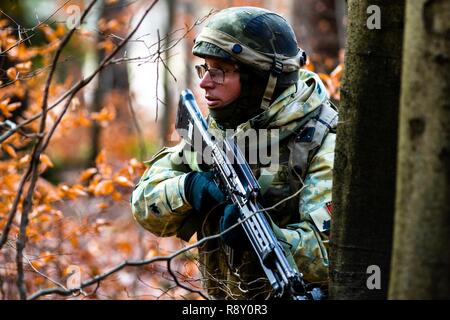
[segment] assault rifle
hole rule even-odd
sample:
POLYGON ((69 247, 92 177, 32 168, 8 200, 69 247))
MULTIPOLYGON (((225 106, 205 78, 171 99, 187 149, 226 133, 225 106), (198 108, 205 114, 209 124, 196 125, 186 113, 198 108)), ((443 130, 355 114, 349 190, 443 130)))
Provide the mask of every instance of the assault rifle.
POLYGON ((209 161, 216 178, 216 182, 221 190, 225 193, 228 199, 238 206, 241 215, 238 220, 241 224, 268 280, 272 287, 276 298, 286 298, 298 300, 305 300, 310 299, 319 300, 324 297, 319 287, 307 292, 302 274, 288 262, 283 248, 275 236, 262 208, 257 201, 260 191, 260 186, 238 146, 232 138, 227 137, 219 143, 218 139, 208 131, 207 123, 203 117, 191 91, 187 89, 181 93, 176 122, 176 128, 179 133, 196 151, 202 155, 208 154, 209 158, 204 160, 209 161))

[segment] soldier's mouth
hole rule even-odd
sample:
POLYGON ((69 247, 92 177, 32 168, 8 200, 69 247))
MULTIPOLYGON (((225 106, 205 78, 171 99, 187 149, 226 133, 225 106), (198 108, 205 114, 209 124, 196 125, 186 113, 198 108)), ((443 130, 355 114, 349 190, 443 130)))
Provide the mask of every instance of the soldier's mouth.
POLYGON ((220 103, 220 100, 209 96, 206 96, 206 98, 205 96, 206 102, 208 106, 208 107, 212 107, 212 108, 216 106, 220 103))

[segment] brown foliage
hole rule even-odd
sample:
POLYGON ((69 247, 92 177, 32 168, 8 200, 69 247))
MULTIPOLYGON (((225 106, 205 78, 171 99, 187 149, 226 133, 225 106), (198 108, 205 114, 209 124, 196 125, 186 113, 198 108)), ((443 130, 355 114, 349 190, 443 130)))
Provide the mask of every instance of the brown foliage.
MULTIPOLYGON (((130 121, 116 115, 126 112, 128 92, 109 92, 99 112, 90 112, 82 91, 74 97, 51 139, 47 150, 39 155, 38 164, 39 177, 33 192, 29 221, 26 230, 27 241, 24 251, 24 282, 28 295, 46 288, 67 287, 74 283, 74 275, 79 273, 81 281, 88 280, 127 260, 146 259, 172 253, 186 244, 174 238, 159 239, 139 229, 132 219, 129 204, 131 191, 146 167, 133 156, 130 147, 137 145, 136 133, 130 130, 130 121), (97 155, 95 167, 80 167, 89 146, 89 129, 97 121, 104 129, 102 144, 103 151, 97 155)), ((40 32, 46 40, 39 45, 21 42, 16 31, 6 18, 0 21, 0 50, 13 65, 5 70, 0 85, 0 137, 13 128, 7 121, 17 125, 24 124, 10 136, 0 140, 0 233, 4 233, 21 181, 32 160, 32 149, 38 136, 40 117, 33 121, 27 121, 41 113, 45 84, 55 54, 68 31, 63 24, 51 25, 44 23, 32 32, 40 32)), ((128 268, 112 274, 97 284, 77 291, 73 298, 106 298, 125 299, 130 298, 161 299, 185 297, 195 299, 200 297, 177 286, 168 272, 166 262, 160 261, 134 269, 128 268)), ((17 249, 16 245, 26 192, 23 192, 18 202, 6 243, 0 248, 0 299, 15 299, 19 297, 16 282, 18 271, 16 261, 17 249)), ((80 76, 80 66, 70 62, 70 52, 63 56, 56 68, 57 76, 49 87, 48 112, 45 135, 57 120, 62 106, 52 108, 52 104, 69 91, 80 76)), ((172 260, 172 269, 178 279, 194 288, 200 289, 199 275, 194 252, 172 260)), ((110 54, 118 45, 111 35, 127 28, 129 16, 124 14, 120 19, 107 21, 101 18, 97 26, 104 36, 97 45, 110 54)), ((320 74, 333 98, 339 101, 339 89, 342 70, 341 64, 330 75, 320 74)), ((74 34, 69 51, 94 46, 90 32, 81 29, 74 34)), ((23 191, 29 190, 30 184, 30 178, 23 184, 23 191)), ((51 295, 55 300, 64 296, 51 295)), ((107 1, 112 5, 118 1, 107 1)), ((314 70, 310 63, 307 68, 314 70)), ((254 1, 257 6, 261 1, 254 1)))

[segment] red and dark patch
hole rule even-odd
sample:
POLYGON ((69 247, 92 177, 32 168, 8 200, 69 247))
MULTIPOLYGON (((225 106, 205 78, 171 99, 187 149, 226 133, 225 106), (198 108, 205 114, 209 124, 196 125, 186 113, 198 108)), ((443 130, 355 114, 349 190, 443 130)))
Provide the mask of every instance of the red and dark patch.
POLYGON ((333 208, 332 203, 331 201, 326 203, 326 208, 330 216, 332 215, 333 208))

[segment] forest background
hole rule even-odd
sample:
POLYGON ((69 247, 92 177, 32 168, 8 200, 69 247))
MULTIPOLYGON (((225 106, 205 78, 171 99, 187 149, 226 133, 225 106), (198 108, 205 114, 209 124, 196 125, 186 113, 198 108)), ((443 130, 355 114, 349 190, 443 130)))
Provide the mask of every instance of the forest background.
MULTIPOLYGON (((395 200, 397 196, 397 212, 405 201, 399 198, 408 188, 396 192, 395 186, 402 173, 396 173, 401 68, 403 40, 405 1, 369 1, 317 0, 242 1, 228 0, 169 0, 165 1, 121 0, 88 1, 72 0, 2 0, 0 10, 0 299, 205 299, 196 262, 195 238, 189 244, 175 238, 159 238, 143 230, 132 218, 129 203, 131 191, 145 169, 144 161, 164 145, 174 145, 180 140, 173 127, 179 93, 186 88, 191 88, 206 112, 193 68, 200 60, 191 55, 194 37, 212 14, 222 8, 247 5, 263 7, 280 13, 293 25, 299 44, 308 54, 307 68, 319 73, 332 99, 342 110, 341 152, 337 154, 338 181, 332 194, 336 199, 336 212, 345 211, 349 215, 337 215, 333 222, 336 238, 332 251, 334 266, 330 274, 331 295, 338 298, 386 298, 393 243, 395 200), (382 289, 375 294, 367 284, 367 266, 382 266, 382 289), (375 117, 375 121, 363 117, 365 111, 373 111, 376 106, 381 115, 389 113, 391 118, 375 117), (365 133, 377 132, 383 139, 354 139, 370 127, 365 133), (376 92, 378 101, 361 108, 361 102, 376 92), (344 46, 351 67, 344 82, 344 46), (379 31, 376 13, 384 12, 383 32, 379 31), (367 206, 367 217, 361 218, 360 211, 367 206), (383 223, 370 230, 377 218, 383 223), (382 72, 385 80, 372 76, 382 72), (353 150, 362 146, 365 151, 358 153, 353 150), (373 155, 369 150, 386 150, 373 155)), ((432 41, 443 41, 443 51, 448 47, 448 15, 448 2, 419 0, 406 15, 414 16, 414 6, 425 10, 423 27, 432 41)), ((442 291, 431 289, 424 294, 449 296, 449 257, 444 254, 439 261, 445 279, 442 291)), ((435 250, 448 245, 448 207, 432 221, 444 221, 436 235, 445 240, 435 250)), ((424 121, 417 120, 410 122, 409 138, 414 139, 426 132, 424 121)), ((448 163, 448 134, 439 140, 445 146, 435 155, 444 163, 448 163)), ((448 65, 448 56, 436 54, 429 57, 438 66, 448 65)), ((448 121, 448 105, 440 111, 443 128, 448 121)), ((444 182, 436 189, 439 195, 448 192, 448 182, 444 182)), ((438 197, 435 208, 443 207, 442 197, 438 197)), ((448 98, 448 75, 443 86, 448 98)), ((429 197, 427 193, 417 200, 423 202, 429 197)), ((403 297, 401 289, 391 294, 403 297)), ((407 258, 394 254, 395 261, 407 258)), ((420 270, 409 270, 410 277, 420 270)), ((438 98, 445 105, 445 98, 438 98)))

